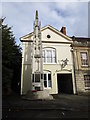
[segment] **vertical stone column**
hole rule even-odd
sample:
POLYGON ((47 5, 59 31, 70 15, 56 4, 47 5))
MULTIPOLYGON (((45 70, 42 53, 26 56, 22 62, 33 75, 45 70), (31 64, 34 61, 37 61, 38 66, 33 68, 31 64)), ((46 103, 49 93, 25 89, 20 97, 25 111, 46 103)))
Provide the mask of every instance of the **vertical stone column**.
POLYGON ((32 50, 33 54, 32 61, 32 76, 34 76, 33 80, 34 79, 35 80, 31 81, 33 82, 33 86, 35 90, 37 86, 39 88, 41 89, 39 90, 43 90, 43 68, 42 53, 42 48, 41 33, 41 24, 38 20, 38 11, 36 11, 36 15, 35 20, 33 26, 34 31, 33 34, 33 45, 32 50))

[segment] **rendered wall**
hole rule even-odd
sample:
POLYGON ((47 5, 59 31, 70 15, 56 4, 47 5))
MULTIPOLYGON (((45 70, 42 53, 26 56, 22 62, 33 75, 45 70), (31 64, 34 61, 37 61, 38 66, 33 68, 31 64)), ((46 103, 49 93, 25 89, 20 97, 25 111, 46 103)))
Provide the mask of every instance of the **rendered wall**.
POLYGON ((31 65, 31 46, 30 48, 31 44, 30 42, 23 42, 22 45, 22 49, 23 47, 22 52, 22 65, 21 78, 21 94, 26 94, 26 92, 32 88, 31 77, 31 70, 32 72, 31 65))
POLYGON ((72 65, 72 60, 71 51, 70 44, 65 44, 59 43, 61 44, 51 43, 53 44, 49 43, 51 44, 45 43, 43 43, 43 48, 47 47, 51 47, 56 49, 56 63, 52 64, 53 63, 49 64, 43 64, 43 70, 51 71, 52 83, 52 88, 50 89, 51 88, 48 89, 49 93, 53 94, 57 94, 58 92, 58 88, 57 77, 57 73, 64 73, 62 74, 66 73, 69 74, 67 73, 72 73, 73 75, 72 68, 73 70, 72 65), (61 69, 61 65, 59 61, 63 60, 61 59, 65 60, 67 58, 69 60, 68 63, 69 64, 65 66, 65 69, 64 67, 62 71, 61 69))
MULTIPOLYGON (((71 49, 70 44, 71 46, 72 41, 69 40, 60 35, 49 29, 46 29, 42 31, 42 46, 43 48, 47 47, 51 47, 56 49, 56 63, 54 64, 43 64, 43 70, 47 70, 51 71, 52 82, 52 86, 51 89, 46 89, 48 90, 50 94, 57 94, 58 92, 57 75, 57 73, 72 73, 72 75, 73 76, 73 69, 72 56, 71 49), (68 63, 62 71, 61 69, 61 60, 65 60, 67 58, 69 60, 68 63), (49 40, 47 37, 48 33, 51 37, 49 40)), ((27 94, 25 93, 29 90, 31 90, 32 82, 31 84, 31 80, 32 64, 32 54, 31 56, 32 50, 31 52, 32 45, 31 47, 32 41, 28 42, 27 41, 28 40, 33 40, 33 36, 29 36, 31 37, 27 38, 26 42, 22 42, 22 49, 23 47, 22 54, 22 65, 21 82, 21 94, 27 94)), ((72 76, 72 79, 72 80, 75 79, 72 76)), ((73 85, 74 85, 74 81, 73 80, 73 85)))

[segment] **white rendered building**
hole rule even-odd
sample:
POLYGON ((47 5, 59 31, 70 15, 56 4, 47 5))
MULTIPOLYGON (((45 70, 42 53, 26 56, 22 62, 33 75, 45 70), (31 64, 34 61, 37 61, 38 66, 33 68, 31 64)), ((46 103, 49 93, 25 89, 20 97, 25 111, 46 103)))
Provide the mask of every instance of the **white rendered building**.
MULTIPOLYGON (((45 26, 46 27, 41 28, 41 32, 42 50, 42 56, 43 60, 42 65, 43 70, 44 88, 42 88, 46 90, 50 93, 48 94, 68 93, 76 93, 75 82, 74 76, 72 50, 71 46, 72 42, 72 39, 66 35, 66 31, 65 27, 62 27, 61 31, 59 31, 53 27, 49 25, 45 26)), ((32 79, 32 73, 34 65, 36 64, 34 60, 33 59, 33 40, 34 34, 32 31, 31 33, 24 36, 20 38, 22 43, 22 64, 21 81, 21 93, 22 95, 26 94, 30 89, 32 92, 32 84, 33 86, 32 79)))

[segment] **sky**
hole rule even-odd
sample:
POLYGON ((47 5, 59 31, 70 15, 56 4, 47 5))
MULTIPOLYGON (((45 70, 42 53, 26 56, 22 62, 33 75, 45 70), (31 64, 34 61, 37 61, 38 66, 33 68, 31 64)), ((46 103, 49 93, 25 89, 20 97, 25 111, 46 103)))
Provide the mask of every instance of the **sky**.
POLYGON ((88 37, 88 1, 86 0, 86 2, 80 2, 80 0, 70 1, 68 0, 68 2, 61 2, 53 0, 53 2, 48 2, 48 0, 44 2, 31 2, 27 0, 26 1, 28 2, 18 0, 18 3, 17 0, 14 2, 10 2, 10 0, 2 0, 4 1, 0 3, 0 17, 6 17, 3 24, 8 24, 8 26, 12 27, 12 30, 15 36, 16 42, 16 43, 21 45, 20 38, 21 37, 33 31, 33 22, 35 19, 35 11, 38 10, 39 17, 39 21, 41 21, 41 27, 48 25, 50 25, 57 29, 58 30, 60 30, 62 26, 65 26, 66 28, 66 32, 68 36, 84 37, 88 37), (2 6, 2 10, 1 8, 2 6))

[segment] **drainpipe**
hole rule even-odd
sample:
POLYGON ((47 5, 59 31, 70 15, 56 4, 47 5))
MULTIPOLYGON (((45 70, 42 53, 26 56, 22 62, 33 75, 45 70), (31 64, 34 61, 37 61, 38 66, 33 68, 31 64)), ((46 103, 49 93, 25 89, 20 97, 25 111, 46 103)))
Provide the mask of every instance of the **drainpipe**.
POLYGON ((77 92, 76 91, 76 87, 75 74, 75 66, 74 59, 73 48, 71 49, 72 59, 72 65, 73 63, 72 67, 72 71, 73 83, 73 93, 76 94, 77 92))

